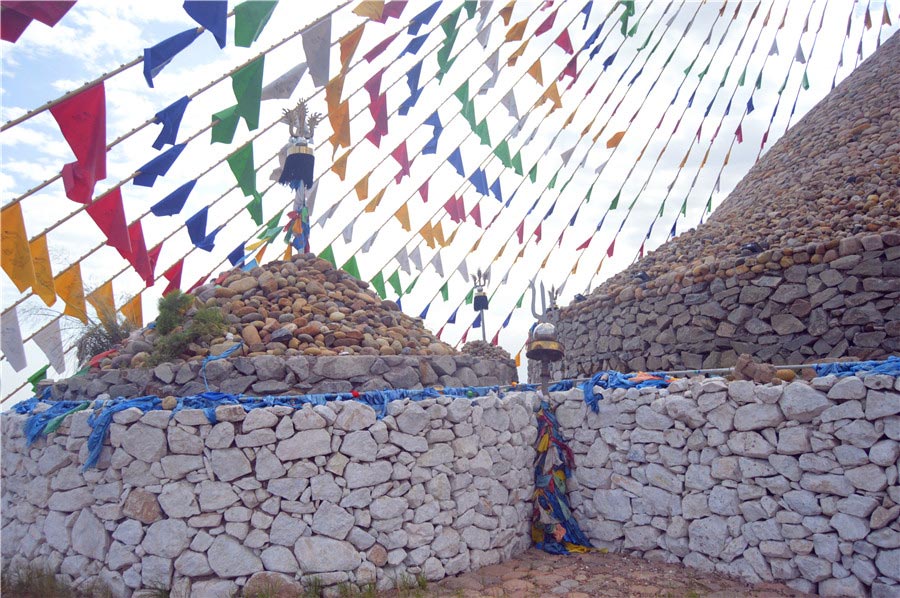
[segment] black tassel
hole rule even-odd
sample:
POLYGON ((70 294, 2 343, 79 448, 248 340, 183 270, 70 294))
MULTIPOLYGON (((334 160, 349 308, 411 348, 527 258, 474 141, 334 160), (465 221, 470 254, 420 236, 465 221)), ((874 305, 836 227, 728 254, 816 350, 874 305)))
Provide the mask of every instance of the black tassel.
POLYGON ((300 153, 292 153, 287 156, 280 176, 278 182, 284 185, 288 185, 294 190, 298 189, 302 183, 308 190, 313 186, 314 157, 312 154, 300 153))

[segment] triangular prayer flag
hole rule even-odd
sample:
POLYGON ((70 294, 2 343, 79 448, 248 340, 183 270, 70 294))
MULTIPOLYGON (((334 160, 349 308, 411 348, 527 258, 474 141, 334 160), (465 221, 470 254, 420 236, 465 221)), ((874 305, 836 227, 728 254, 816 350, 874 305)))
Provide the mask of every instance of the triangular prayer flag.
POLYGON ((802 49, 802 45, 798 42, 797 50, 795 56, 796 61, 802 64, 806 64, 806 59, 802 49))
POLYGON ((262 224, 262 196, 258 192, 254 192, 251 201, 245 206, 253 221, 258 226, 262 224))
POLYGON ((101 319, 105 319, 108 315, 112 315, 115 311, 115 306, 112 282, 110 279, 87 295, 86 299, 95 309, 98 315, 101 319))
POLYGON ((65 353, 62 342, 61 332, 58 319, 54 319, 34 334, 33 339, 38 346, 46 356, 50 364, 58 374, 62 374, 66 371, 65 358, 65 353))
POLYGON ((460 176, 465 176, 461 155, 459 147, 456 147, 453 151, 448 158, 448 162, 452 165, 460 176))
POLYGON ((329 262, 335 268, 337 268, 336 262, 332 246, 328 245, 322 252, 318 254, 319 258, 329 262))
POLYGON ((607 148, 613 148, 617 147, 625 135, 625 131, 621 131, 616 133, 608 140, 606 144, 607 148))
POLYGON ((422 25, 430 23, 431 19, 433 18, 440 6, 441 2, 440 0, 431 5, 420 13, 413 17, 407 30, 407 33, 411 35, 417 35, 419 30, 422 25))
POLYGON ((428 187, 429 181, 427 178, 420 187, 418 191, 423 200, 423 204, 428 202, 428 192, 429 188, 428 187))
POLYGON ((231 75, 233 92, 237 101, 235 114, 244 119, 249 130, 258 129, 265 55, 263 55, 231 75))
POLYGON ((152 286, 155 274, 153 274, 155 262, 152 262, 146 248, 142 230, 141 221, 137 220, 128 226, 128 231, 131 248, 130 254, 122 254, 123 258, 129 261, 133 268, 144 281, 147 286, 152 286))
POLYGON ((66 304, 63 314, 75 317, 84 323, 88 322, 82 278, 81 274, 80 263, 76 262, 54 278, 54 285, 59 296, 66 304))
MULTIPOLYGON (((450 317, 448 318, 447 323, 451 324, 455 324, 456 320, 457 313, 459 308, 457 307, 452 313, 450 317)), ((470 291, 470 296, 473 292, 474 291, 470 291)), ((469 304, 472 301, 468 301, 469 304)), ((468 300, 468 295, 467 298, 468 300)))
POLYGON ((341 38, 339 44, 340 52, 341 68, 342 72, 346 71, 358 46, 364 31, 365 23, 363 23, 341 38))
POLYGON ((554 43, 561 48, 568 54, 572 55, 574 53, 574 49, 567 29, 564 29, 560 35, 557 38, 554 43))
POLYGON ((358 280, 361 279, 358 267, 355 256, 351 256, 350 259, 341 266, 341 270, 346 272, 358 280))
POLYGON ((232 143, 240 117, 237 110, 237 104, 212 115, 211 143, 232 143))
POLYGON ((148 187, 152 187, 159 176, 164 176, 184 149, 186 144, 180 144, 172 147, 145 164, 139 168, 133 179, 133 184, 148 187))
POLYGON ((391 152, 391 156, 397 161, 400 166, 400 170, 395 177, 395 181, 398 185, 404 176, 410 176, 411 173, 410 168, 411 165, 407 154, 406 141, 404 140, 391 152))
POLYGON ((529 172, 528 175, 532 183, 536 182, 536 180, 538 172, 537 168, 537 164, 536 162, 529 172))
POLYGON ((369 201, 364 210, 367 213, 371 213, 375 211, 380 203, 385 192, 387 188, 382 188, 376 195, 373 199, 369 201))
POLYGON ((21 371, 27 364, 16 307, 13 307, 8 309, 0 314, 0 349, 12 368, 16 371, 21 371))
POLYGON ((524 176, 524 171, 522 163, 521 153, 517 152, 510 161, 510 163, 517 175, 524 176))
POLYGON ((358 198, 361 201, 368 198, 368 182, 371 172, 369 172, 360 179, 356 184, 354 188, 358 198))
POLYGON ((429 248, 435 248, 435 240, 433 234, 433 228, 430 222, 427 220, 420 230, 419 233, 425 241, 429 248))
POLYGON ((397 59, 403 58, 402 57, 407 54, 411 54, 416 55, 426 41, 428 37, 428 33, 414 38, 408 42, 407 46, 403 49, 397 59))
POLYGON ((403 229, 407 231, 411 231, 408 208, 406 203, 403 203, 394 214, 394 217, 400 222, 403 229))
POLYGON ((238 185, 245 196, 250 196, 256 194, 256 173, 254 165, 253 146, 251 141, 226 158, 226 159, 231 170, 234 175, 238 185))
POLYGON ((219 47, 224 48, 226 44, 227 18, 227 0, 185 0, 183 4, 184 9, 199 25, 203 27, 213 35, 219 47))
POLYGON ((53 276, 47 245, 46 234, 42 234, 28 243, 31 256, 31 262, 34 274, 34 282, 32 285, 32 289, 35 294, 41 298, 48 307, 53 305, 56 300, 56 293, 54 285, 53 276))
POLYGON ((143 72, 146 81, 149 87, 153 88, 153 78, 159 74, 163 68, 169 64, 174 57, 197 39, 201 32, 198 28, 193 28, 166 39, 150 48, 144 49, 143 72))
POLYGON ((541 64, 539 59, 537 59, 528 70, 527 74, 531 76, 539 85, 543 84, 541 64))
POLYGON ((307 64, 313 82, 316 87, 324 86, 329 81, 331 34, 331 14, 302 33, 302 43, 307 60, 307 64))
POLYGON ((422 311, 419 316, 419 318, 424 320, 427 316, 427 314, 431 304, 429 302, 422 311))
POLYGON ((442 286, 441 285, 440 291, 443 301, 448 301, 449 297, 449 290, 448 283, 445 282, 442 286))
POLYGON ((402 289, 400 281, 399 270, 396 270, 388 279, 387 281, 398 296, 402 294, 402 289))
POLYGON ((560 97, 555 80, 544 92, 539 100, 539 104, 543 104, 545 101, 550 100, 553 102, 553 107, 550 111, 550 114, 557 109, 562 107, 561 97, 560 97))
MULTIPOLYGON (((422 271, 422 261, 419 244, 413 250, 408 256, 410 261, 414 264, 417 270, 422 271)), ((408 265, 405 271, 409 272, 408 265)), ((399 256, 398 257, 398 261, 400 261, 399 256)), ((405 253, 405 246, 404 251, 405 253)))
POLYGON ((519 225, 516 230, 516 233, 520 244, 524 243, 523 242, 524 236, 524 219, 519 225))
POLYGON ((538 223, 538 224, 533 234, 536 239, 536 243, 540 243, 542 236, 542 223, 538 223))
POLYGON ((339 158, 333 163, 331 169, 334 173, 338 175, 341 181, 345 180, 348 156, 352 150, 348 150, 339 158))
POLYGON ((474 221, 476 225, 480 228, 482 227, 480 210, 480 206, 476 202, 476 205, 472 209, 469 215, 474 221))
POLYGON ((289 99, 307 70, 307 66, 306 62, 301 62, 270 83, 263 87, 261 93, 260 97, 262 101, 276 99, 289 99))
MULTIPOLYGON (((163 277, 167 279, 169 283, 162 292, 163 297, 164 296, 175 290, 180 289, 184 258, 180 259, 163 273, 163 277)), ((265 248, 262 250, 257 259, 261 259, 261 255, 265 248)))
POLYGON ((385 6, 385 0, 363 0, 351 11, 359 17, 370 19, 374 21, 379 21, 382 17, 382 13, 385 6))
POLYGON ((244 260, 245 254, 245 243, 240 243, 232 252, 228 254, 227 258, 232 266, 236 266, 244 260))
POLYGON ((388 37, 371 49, 368 53, 364 55, 364 58, 369 64, 376 58, 398 37, 400 32, 398 32, 388 37))
POLYGON ((373 287, 381 299, 386 299, 386 294, 385 283, 382 272, 380 271, 369 281, 372 283, 373 287))
POLYGON ((499 177, 490 185, 490 191, 495 197, 498 201, 503 202, 501 186, 499 177))
POLYGON ((185 224, 191 241, 195 246, 202 242, 206 236, 208 206, 205 206, 196 213, 187 219, 185 224))
POLYGON ((66 164, 61 171, 67 198, 80 203, 87 203, 91 200, 95 184, 106 177, 106 107, 104 86, 102 82, 68 98, 49 109, 56 120, 64 137, 71 148, 76 158, 75 162, 66 164))
POLYGON ((154 121, 163 125, 162 129, 152 146, 155 149, 160 150, 166 144, 174 145, 183 115, 190 100, 189 96, 184 96, 167 107, 156 113, 154 121))
POLYGON ((478 136, 482 145, 490 146, 491 142, 490 135, 486 118, 485 117, 476 127, 473 132, 478 136))
POLYGON ((42 2, 22 1, 7 1, 3 3, 3 18, 0 28, 3 40, 15 43, 32 21, 36 20, 52 28, 69 10, 75 4, 74 0, 67 1, 55 0, 42 2))
POLYGON ((269 20, 277 4, 277 0, 248 0, 234 7, 235 18, 234 45, 240 47, 249 47, 259 37, 269 20))
POLYGON ((131 324, 137 327, 143 327, 143 320, 141 294, 137 294, 133 297, 120 308, 120 311, 131 324))
POLYGON ((419 276, 416 276, 409 284, 404 292, 404 294, 408 294, 412 291, 416 284, 418 280, 419 276))
POLYGON ((801 85, 804 90, 808 90, 810 86, 806 70, 804 70, 803 76, 802 78, 801 85))
POLYGON ((0 236, 0 261, 4 270, 21 293, 35 284, 35 274, 21 207, 21 201, 5 206, 0 213, 0 228, 3 232, 0 236))
POLYGON ((469 180, 480 194, 487 195, 489 192, 488 184, 486 174, 484 170, 479 168, 474 171, 469 180))
POLYGON ((106 236, 108 245, 115 248, 123 255, 130 255, 132 250, 123 206, 120 187, 116 187, 91 204, 87 206, 86 211, 106 236))
POLYGON ((615 238, 614 238, 611 243, 606 252, 607 256, 612 257, 614 252, 615 244, 615 238))
POLYGON ((435 253, 430 263, 434 266, 435 269, 439 276, 444 277, 443 265, 442 264, 441 254, 439 252, 435 253))
POLYGON ((508 29, 505 38, 505 43, 515 41, 520 41, 523 39, 526 28, 528 22, 528 18, 518 22, 508 29))

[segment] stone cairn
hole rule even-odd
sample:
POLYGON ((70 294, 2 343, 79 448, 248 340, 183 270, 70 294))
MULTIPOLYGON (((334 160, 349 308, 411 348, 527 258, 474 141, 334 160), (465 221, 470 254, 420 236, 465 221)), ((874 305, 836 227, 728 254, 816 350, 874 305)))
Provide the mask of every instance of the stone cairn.
POLYGON ((900 72, 900 36, 895 35, 791 129, 763 156, 704 225, 686 232, 602 284, 585 299, 562 309, 556 323, 568 353, 559 376, 588 375, 600 369, 670 369, 731 366, 742 352, 763 361, 802 363, 828 358, 879 358, 900 351, 900 214, 900 72))

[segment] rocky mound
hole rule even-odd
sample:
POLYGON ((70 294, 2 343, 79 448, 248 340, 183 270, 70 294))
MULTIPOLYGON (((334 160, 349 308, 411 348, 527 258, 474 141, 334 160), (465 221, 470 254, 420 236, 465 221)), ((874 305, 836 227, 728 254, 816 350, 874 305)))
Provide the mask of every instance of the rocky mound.
MULTIPOLYGON (((324 260, 308 255, 299 255, 288 261, 274 261, 248 271, 234 270, 221 274, 216 282, 200 286, 192 294, 198 300, 187 312, 181 329, 190 330, 192 319, 196 320, 199 304, 219 309, 224 321, 216 333, 190 343, 175 359, 188 359, 222 353, 242 340, 244 344, 238 355, 315 356, 354 355, 449 355, 457 353, 426 329, 421 320, 404 314, 394 302, 380 299, 367 282, 356 279, 324 260)), ((149 327, 128 341, 117 356, 108 363, 114 367, 135 367, 152 364, 162 336, 149 327)))
POLYGON ((461 353, 484 359, 502 360, 505 361, 511 360, 510 354, 503 348, 484 341, 471 341, 462 346, 461 353))
POLYGON ((865 233, 881 233, 900 230, 900 100, 900 35, 895 34, 792 128, 758 161, 706 223, 672 240, 594 290, 594 296, 617 296, 623 288, 641 285, 634 275, 644 271, 651 280, 640 287, 650 289, 680 283, 683 275, 701 282, 744 273, 787 269, 795 263, 821 263, 826 252, 836 248, 841 239, 865 233), (741 249, 754 242, 759 249, 741 249))

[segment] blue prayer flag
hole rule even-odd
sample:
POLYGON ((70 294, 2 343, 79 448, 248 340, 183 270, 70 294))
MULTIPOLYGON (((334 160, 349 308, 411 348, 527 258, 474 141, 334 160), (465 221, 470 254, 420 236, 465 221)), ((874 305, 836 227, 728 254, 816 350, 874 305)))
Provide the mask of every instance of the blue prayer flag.
POLYGON ((249 271, 254 269, 255 268, 259 265, 256 259, 254 258, 249 262, 244 264, 241 269, 245 271, 249 271))
POLYGON ((174 215, 180 213, 186 201, 197 181, 196 179, 187 182, 173 191, 168 195, 150 208, 151 212, 157 217, 174 215))
POLYGON ((507 327, 510 322, 513 312, 511 311, 505 319, 502 325, 502 329, 503 328, 507 327))
POLYGON ((419 318, 424 320, 426 318, 428 311, 430 307, 430 303, 426 305, 422 312, 420 313, 419 318))
POLYGON ((754 106, 752 100, 752 96, 751 96, 748 101, 747 106, 747 114, 751 113, 754 109, 754 106))
POLYGON ((570 226, 574 226, 576 220, 579 212, 580 210, 580 205, 579 208, 577 208, 575 213, 570 220, 569 225, 570 226))
POLYGON ((407 45, 397 58, 401 58, 408 53, 415 55, 419 51, 426 40, 429 34, 427 33, 421 36, 413 38, 407 45))
POLYGON ((670 238, 674 238, 676 235, 677 218, 676 220, 673 224, 672 228, 670 232, 670 238))
MULTIPOLYGON (((586 41, 581 51, 586 51, 590 46, 594 44, 599 37, 603 26, 602 22, 589 37, 586 41)), ((590 58, 594 58, 594 54, 592 51, 590 58)))
POLYGON ((618 49, 606 59, 603 64, 604 70, 612 64, 617 54, 618 49))
POLYGON ((399 310, 402 311, 402 307, 401 302, 402 297, 398 297, 396 301, 395 302, 398 307, 399 310))
POLYGON ((420 13, 413 17, 407 31, 408 34, 412 35, 416 35, 423 24, 428 24, 435 14, 440 6, 441 1, 439 0, 420 13))
POLYGON ((456 320, 457 313, 459 308, 457 307, 448 319, 446 323, 455 324, 456 320))
POLYGON ((226 44, 227 18, 227 0, 185 0, 183 7, 189 16, 213 35, 220 48, 224 48, 226 44))
POLYGON ((696 89, 691 95, 688 101, 687 107, 689 108, 692 107, 692 104, 694 100, 696 92, 696 89))
POLYGON ((216 235, 224 228, 224 224, 215 229, 210 233, 204 237, 200 243, 196 244, 198 248, 208 252, 212 251, 214 247, 216 235))
POLYGON ((474 321, 473 320, 472 328, 479 328, 481 327, 482 317, 482 312, 479 312, 474 321))
POLYGON ((440 120, 438 112, 436 111, 424 121, 424 125, 429 125, 433 127, 433 137, 425 145, 422 150, 422 154, 432 154, 436 153, 439 138, 443 130, 443 126, 440 120))
POLYGON ((553 212, 555 208, 558 198, 556 199, 550 207, 546 213, 542 220, 546 220, 553 212))
POLYGON ((725 116, 729 115, 731 107, 732 99, 734 98, 730 99, 726 107, 724 114, 725 116))
POLYGON ((143 72, 149 87, 153 88, 153 77, 157 76, 166 65, 180 52, 192 43, 200 35, 200 31, 196 28, 192 28, 167 39, 150 48, 144 49, 143 72))
POLYGON ((161 123, 163 127, 153 144, 153 148, 159 150, 166 144, 174 145, 176 140, 181 121, 187 105, 190 101, 189 96, 184 96, 159 112, 155 116, 156 122, 161 123))
POLYGON ((589 0, 585 6, 584 6, 580 12, 585 15, 584 23, 582 29, 586 29, 592 8, 593 0, 589 0))
POLYGON ((204 206, 195 214, 186 220, 186 226, 192 243, 196 246, 203 242, 206 236, 206 226, 207 222, 208 206, 204 206))
POLYGON ((517 192, 517 189, 507 200, 505 204, 505 207, 509 207, 517 192))
POLYGON ((710 102, 706 108, 704 116, 708 116, 713 105, 713 103, 715 98, 713 98, 710 102))
POLYGON ((634 84, 636 80, 640 77, 643 71, 643 66, 638 72, 631 80, 628 85, 630 86, 634 84))
POLYGON ((407 83, 410 90, 410 97, 404 101, 398 110, 398 113, 405 116, 411 107, 413 107, 418 100, 422 90, 418 88, 418 87, 423 61, 420 61, 407 72, 407 83))
POLYGON ((239 263, 244 261, 244 243, 240 243, 231 253, 228 254, 227 258, 232 266, 237 266, 239 263))
POLYGON ((465 176, 462 160, 461 154, 458 146, 457 148, 453 150, 453 151, 448 158, 448 162, 456 169, 457 173, 461 176, 465 176))
POLYGON ((503 202, 501 186, 499 177, 490 185, 490 191, 495 197, 498 201, 503 202))
POLYGON ((180 144, 174 146, 150 161, 138 169, 138 173, 133 180, 133 184, 141 186, 152 187, 158 176, 164 176, 183 150, 186 144, 180 144))
POLYGON ((485 170, 478 168, 472 174, 469 180, 480 194, 484 195, 488 195, 489 191, 485 170))

